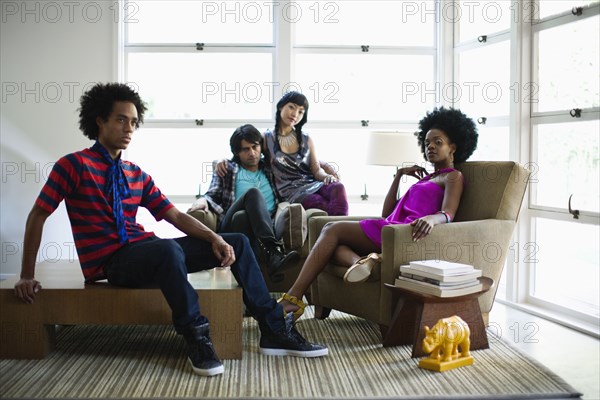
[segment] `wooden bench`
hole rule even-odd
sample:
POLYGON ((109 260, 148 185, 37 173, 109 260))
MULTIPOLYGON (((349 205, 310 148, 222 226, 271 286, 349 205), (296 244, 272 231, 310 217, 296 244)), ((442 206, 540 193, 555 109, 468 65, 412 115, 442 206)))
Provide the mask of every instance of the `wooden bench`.
MULTIPOLYGON (((42 359, 53 349, 56 335, 56 325, 157 325, 172 324, 171 311, 159 288, 130 289, 111 286, 105 281, 86 285, 78 262, 61 261, 56 263, 42 263, 36 266, 36 279, 42 283, 42 289, 37 295, 34 304, 25 304, 14 295, 14 285, 18 279, 18 274, 0 282, 0 359, 42 359)), ((221 359, 242 359, 242 292, 228 270, 215 269, 187 275, 198 294, 202 313, 209 318, 211 326, 211 337, 217 353, 221 359)))

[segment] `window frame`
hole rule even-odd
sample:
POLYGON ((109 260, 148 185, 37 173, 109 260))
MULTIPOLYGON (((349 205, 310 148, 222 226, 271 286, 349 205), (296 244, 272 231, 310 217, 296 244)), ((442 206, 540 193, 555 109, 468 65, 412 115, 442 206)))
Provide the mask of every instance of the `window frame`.
MULTIPOLYGON (((519 257, 519 263, 509 268, 507 291, 506 301, 512 306, 557 322, 588 334, 599 336, 598 324, 599 318, 562 305, 533 296, 535 280, 535 264, 523 263, 523 256, 520 251, 529 244, 537 244, 536 219, 540 218, 575 223, 599 225, 600 219, 598 213, 582 211, 576 221, 566 208, 542 206, 534 203, 536 191, 535 176, 531 176, 521 213, 517 239, 513 244, 513 249, 519 257)), ((536 149, 537 145, 536 125, 596 120, 600 119, 600 111, 598 107, 583 109, 580 118, 571 118, 569 110, 535 111, 534 103, 521 102, 519 111, 521 119, 514 121, 520 128, 521 159, 526 160, 526 165, 536 165, 537 161, 536 149)), ((521 50, 517 63, 524 81, 532 83, 528 96, 535 101, 537 76, 536 32, 576 21, 579 17, 572 15, 570 11, 552 15, 543 19, 533 18, 529 20, 525 18, 518 20, 515 40, 519 41, 521 50)), ((598 16, 600 9, 600 4, 584 6, 584 18, 598 16)), ((539 0, 530 0, 522 5, 523 16, 526 9, 539 10, 539 0)))

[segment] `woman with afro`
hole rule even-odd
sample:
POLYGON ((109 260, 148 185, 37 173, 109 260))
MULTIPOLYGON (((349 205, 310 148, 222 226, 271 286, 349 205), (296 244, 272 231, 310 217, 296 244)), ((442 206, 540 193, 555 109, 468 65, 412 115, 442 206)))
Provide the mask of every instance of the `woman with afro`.
POLYGON ((382 219, 369 219, 358 221, 339 221, 326 224, 305 262, 300 274, 288 292, 279 300, 286 312, 294 312, 294 317, 298 318, 303 312, 305 306, 301 299, 310 285, 330 260, 339 265, 349 267, 344 277, 345 281, 351 283, 362 282, 368 279, 373 268, 381 262, 381 231, 384 226, 395 224, 409 224, 413 227, 412 240, 417 241, 427 236, 436 225, 451 222, 458 208, 464 185, 464 179, 460 171, 454 169, 454 164, 466 161, 476 148, 478 135, 475 123, 459 110, 441 107, 430 112, 419 122, 419 130, 415 134, 417 142, 426 161, 433 165, 434 171, 429 174, 424 168, 417 165, 399 169, 396 174, 383 204, 382 219), (396 199, 401 176, 410 176, 418 179, 400 199, 396 199))

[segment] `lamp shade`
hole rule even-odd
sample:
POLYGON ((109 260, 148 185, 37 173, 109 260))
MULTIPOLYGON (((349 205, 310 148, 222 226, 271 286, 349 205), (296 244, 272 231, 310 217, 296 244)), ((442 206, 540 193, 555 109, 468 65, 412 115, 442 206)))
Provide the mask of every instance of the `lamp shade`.
POLYGON ((413 133, 405 132, 375 131, 370 133, 367 154, 367 164, 373 165, 394 166, 421 164, 425 161, 418 145, 417 139, 413 133))

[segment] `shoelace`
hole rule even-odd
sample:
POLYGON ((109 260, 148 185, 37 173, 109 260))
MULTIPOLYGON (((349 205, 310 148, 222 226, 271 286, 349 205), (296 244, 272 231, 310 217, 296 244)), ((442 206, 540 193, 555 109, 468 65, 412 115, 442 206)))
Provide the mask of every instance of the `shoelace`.
POLYGON ((192 346, 194 357, 197 357, 203 360, 211 359, 218 360, 218 357, 213 347, 208 339, 202 338, 199 342, 192 346))

